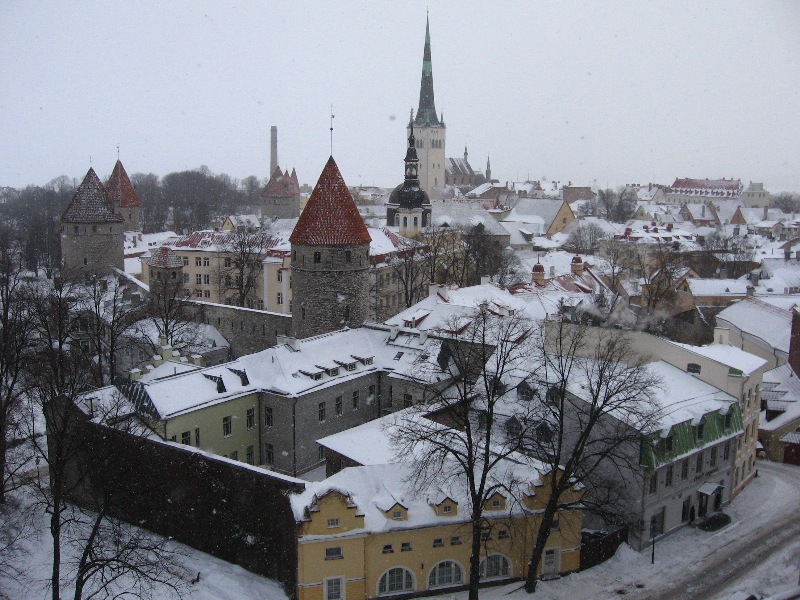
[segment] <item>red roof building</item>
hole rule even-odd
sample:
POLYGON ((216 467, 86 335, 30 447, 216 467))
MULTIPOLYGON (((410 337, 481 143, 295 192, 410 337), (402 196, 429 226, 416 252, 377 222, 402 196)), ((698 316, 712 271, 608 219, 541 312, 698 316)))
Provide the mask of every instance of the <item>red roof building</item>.
POLYGON ((141 206, 138 196, 120 160, 117 160, 111 175, 105 187, 114 207, 128 208, 141 206))
POLYGON ((332 156, 331 155, 290 237, 290 242, 294 244, 317 245, 341 245, 370 244, 371 238, 350 193, 332 156))

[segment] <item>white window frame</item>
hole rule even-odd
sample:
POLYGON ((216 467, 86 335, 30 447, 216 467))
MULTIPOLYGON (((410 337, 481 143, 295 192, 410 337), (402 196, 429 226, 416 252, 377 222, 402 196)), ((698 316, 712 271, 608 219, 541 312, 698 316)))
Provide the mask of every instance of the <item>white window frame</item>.
POLYGON ((327 577, 323 579, 323 600, 346 600, 346 581, 344 577, 327 577), (339 589, 340 593, 338 597, 332 597, 328 595, 328 584, 332 581, 339 581, 339 589))
POLYGON ((463 566, 460 562, 453 559, 445 559, 437 563, 429 570, 427 578, 428 585, 428 589, 438 589, 463 585, 465 581, 465 570, 463 566), (437 582, 431 585, 431 577, 441 564, 449 562, 452 563, 454 572, 456 568, 460 569, 460 577, 457 581, 454 576, 454 581, 447 583, 443 583, 437 582))

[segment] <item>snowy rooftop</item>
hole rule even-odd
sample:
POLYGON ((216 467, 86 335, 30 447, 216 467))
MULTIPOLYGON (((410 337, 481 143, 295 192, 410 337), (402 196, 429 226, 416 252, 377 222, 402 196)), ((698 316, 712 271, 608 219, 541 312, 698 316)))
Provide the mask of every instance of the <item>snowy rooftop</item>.
POLYGON ((745 279, 711 279, 689 278, 685 281, 689 286, 692 294, 695 296, 724 296, 728 295, 739 296, 744 296, 747 292, 747 286, 751 283, 745 279))
POLYGON ((762 389, 762 397, 767 401, 767 405, 770 411, 783 411, 768 422, 766 410, 761 412, 759 422, 759 429, 767 431, 773 431, 781 428, 795 421, 800 422, 800 380, 787 363, 764 373, 762 389))
POLYGON ((743 332, 763 340, 769 346, 778 350, 788 353, 791 330, 791 311, 759 299, 750 297, 735 303, 721 311, 716 318, 719 325, 723 321, 729 323, 743 332))
POLYGON ((727 344, 714 344, 703 346, 697 346, 673 342, 669 342, 675 345, 694 353, 716 361, 722 364, 739 370, 745 375, 749 375, 765 365, 767 361, 760 357, 727 344))

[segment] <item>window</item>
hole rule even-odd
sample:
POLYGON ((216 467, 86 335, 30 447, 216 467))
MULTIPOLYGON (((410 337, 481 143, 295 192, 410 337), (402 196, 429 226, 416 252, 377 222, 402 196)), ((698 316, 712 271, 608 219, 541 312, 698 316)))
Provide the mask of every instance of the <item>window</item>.
POLYGON ((492 539, 491 533, 491 529, 485 529, 481 531, 480 537, 481 541, 488 541, 492 539))
POLYGON ((459 536, 452 536, 450 540, 450 545, 460 545, 462 544, 461 537, 459 536))
POLYGON ((343 559, 342 547, 332 547, 325 549, 325 560, 332 560, 343 559))
POLYGON ((210 275, 208 274, 204 274, 203 277, 203 284, 208 285, 210 284, 210 275))
POLYGON ((387 554, 392 553, 394 552, 392 544, 388 544, 383 546, 382 551, 383 554, 387 554))
POLYGON ((379 581, 378 590, 379 595, 383 595, 404 592, 413 591, 414 586, 412 573, 407 569, 400 567, 395 567, 383 574, 379 581))
MULTIPOLYGON (((508 530, 504 529, 503 529, 498 532, 498 539, 507 539, 509 538, 509 534, 508 530)), ((553 522, 556 524, 557 520, 553 522)))
POLYGON ((231 268, 232 264, 231 258, 229 257, 225 257, 224 260, 224 267, 227 268, 231 268))
POLYGON ((413 396, 407 393, 403 395, 403 404, 404 408, 412 407, 413 403, 413 396))
POLYGON ((272 444, 267 443, 264 447, 264 456, 265 464, 272 466, 274 463, 274 448, 272 444))
POLYGON ((697 473, 701 473, 703 468, 703 454, 701 451, 696 457, 696 471, 697 473))
POLYGON ((326 419, 326 404, 325 402, 321 402, 318 406, 318 419, 320 423, 324 422, 326 419))
POLYGON ((732 413, 730 409, 729 410, 727 414, 726 412, 725 419, 725 426, 724 424, 725 429, 731 429, 732 427, 732 413))
POLYGON ((319 252, 314 252, 313 257, 313 262, 316 263, 320 263, 321 261, 321 253, 319 252))
POLYGON ((208 257, 204 257, 203 260, 203 266, 206 267, 210 266, 210 260, 208 257))
POLYGON ((407 552, 412 550, 412 546, 411 542, 402 542, 401 547, 401 552, 407 552))
POLYGON ((325 595, 324 600, 344 600, 343 592, 344 586, 342 578, 329 578, 325 580, 325 595))
POLYGON ((673 480, 673 466, 671 465, 667 467, 665 477, 665 487, 668 487, 672 486, 673 480))
POLYGON ((653 472, 655 473, 652 473, 649 481, 649 494, 653 494, 657 492, 658 477, 657 472, 653 472))
POLYGON ((683 502, 682 507, 681 518, 682 522, 688 522, 690 517, 691 503, 692 499, 691 496, 687 496, 683 502))
POLYGON ((444 546, 443 539, 444 538, 435 538, 433 541, 433 547, 442 547, 444 546))
POLYGON ((202 284, 202 275, 200 274, 196 274, 196 284, 198 285, 202 284))
POLYGON ((681 466, 681 479, 685 481, 688 477, 689 465, 689 461, 690 460, 686 459, 682 461, 681 466))
POLYGON ((325 448, 322 446, 318 446, 318 459, 321 460, 325 460, 325 448))
POLYGON ((442 507, 443 513, 444 513, 448 514, 452 512, 452 506, 450 505, 446 505, 442 507))
POLYGON ((492 508, 495 509, 499 509, 501 506, 501 501, 498 499, 493 499, 491 503, 492 508))
POLYGON ((210 290, 204 290, 203 293, 203 297, 206 298, 210 298, 210 290))
POLYGON ((345 252, 345 263, 351 263, 352 261, 352 252, 348 250, 346 251, 345 252))
POLYGON ((337 416, 341 416, 343 412, 343 403, 342 398, 343 397, 339 396, 335 398, 335 412, 337 416))
POLYGON ((195 260, 195 266, 198 267, 202 266, 202 261, 201 257, 196 257, 195 260))
POLYGON ((328 528, 336 528, 340 527, 340 522, 339 518, 330 518, 327 520, 327 524, 328 528))
POLYGON ((200 430, 199 428, 195 428, 195 446, 198 447, 200 446, 200 430))
POLYGON ((253 465, 254 463, 254 446, 251 445, 247 447, 246 454, 246 462, 249 464, 253 465))
POLYGON ((264 423, 265 421, 265 426, 270 427, 274 425, 273 408, 271 407, 265 407, 265 416, 264 423))
POLYGON ((238 451, 233 451, 229 456, 230 459, 239 461, 238 460, 238 451))
POLYGON ((454 585, 458 585, 463 583, 463 571, 460 565, 452 561, 442 561, 436 565, 430 573, 428 587, 433 588, 454 585))
POLYGON ((510 567, 508 559, 504 556, 499 554, 495 554, 489 556, 482 561, 480 565, 480 575, 482 579, 489 579, 493 578, 506 577, 510 576, 510 567))
POLYGON ((700 374, 701 372, 701 367, 699 364, 693 363, 689 363, 687 366, 687 373, 700 374))
POLYGON ((188 284, 189 282, 189 274, 187 273, 183 273, 183 282, 184 284, 188 284))
POLYGON ((283 272, 282 270, 278 270, 277 273, 277 280, 278 282, 282 282, 283 280, 283 272))
POLYGON ((697 441, 703 441, 704 437, 704 422, 703 424, 702 422, 698 424, 697 429, 697 441))
POLYGON ((554 518, 551 523, 550 530, 552 531, 556 531, 560 530, 560 521, 558 518, 554 518))
POLYGON ((730 442, 726 442, 724 446, 723 447, 723 461, 727 461, 729 460, 730 452, 730 442))
MULTIPOLYGON (((360 401, 360 392, 357 390, 352 393, 352 406, 353 410, 357 410, 359 409, 360 401)), ((374 389, 374 386, 370 386, 373 387, 374 389)))
POLYGON ((402 518, 402 511, 398 510, 394 510, 392 514, 392 519, 395 520, 401 520, 402 518))
POLYGON ((283 303, 283 293, 281 292, 277 292, 277 303, 278 305, 282 305, 283 303))
POLYGON ((248 430, 253 428, 255 423, 255 408, 248 408, 246 412, 246 422, 248 430))
POLYGON ((190 431, 186 431, 181 433, 181 443, 184 444, 189 445, 191 442, 191 436, 190 431))
POLYGON ((713 447, 710 452, 710 465, 711 467, 715 467, 717 462, 717 447, 713 447))
POLYGON ((232 419, 229 415, 223 418, 223 433, 224 437, 230 437, 232 434, 232 419))

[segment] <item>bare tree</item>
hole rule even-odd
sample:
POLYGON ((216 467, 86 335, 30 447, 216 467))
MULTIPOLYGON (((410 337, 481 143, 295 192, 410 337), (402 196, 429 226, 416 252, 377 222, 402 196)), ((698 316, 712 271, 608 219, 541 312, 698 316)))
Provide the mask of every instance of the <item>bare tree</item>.
POLYGON ((608 238, 608 234, 596 223, 591 222, 585 225, 578 221, 578 226, 569 236, 564 246, 571 251, 584 254, 594 254, 598 249, 600 242, 608 238))
POLYGON ((483 515, 487 502, 496 492, 509 486, 510 482, 498 473, 504 461, 522 449, 524 440, 516 431, 509 435, 500 432, 495 425, 500 416, 502 399, 506 391, 502 383, 504 378, 524 366, 530 355, 529 345, 531 322, 517 314, 504 317, 493 315, 484 304, 473 317, 466 328, 459 322, 450 323, 449 330, 461 332, 446 338, 437 357, 423 360, 419 366, 419 376, 424 388, 426 400, 411 410, 412 414, 397 420, 392 436, 398 456, 410 456, 414 466, 414 485, 421 489, 436 483, 446 485, 449 480, 465 482, 470 497, 469 510, 471 541, 469 576, 469 598, 477 600, 480 575, 481 533, 489 524, 483 515))
POLYGON ((652 397, 660 381, 647 369, 646 358, 636 354, 623 332, 592 328, 558 321, 541 330, 539 340, 534 344, 536 369, 527 380, 536 410, 529 410, 524 428, 528 453, 551 467, 551 473, 559 473, 546 479, 549 492, 529 564, 525 588, 529 593, 536 590, 538 569, 552 525, 560 511, 569 509, 575 503, 572 491, 577 484, 586 486, 588 493, 581 500, 582 507, 611 519, 623 517, 615 512, 620 500, 627 494, 626 485, 640 490, 637 480, 641 432, 655 422, 657 411, 652 397), (621 472, 631 474, 629 478, 615 476, 621 472))
POLYGON ((21 255, 8 230, 4 228, 0 231, 0 474, 0 504, 5 504, 7 493, 17 487, 20 483, 18 475, 23 463, 11 464, 8 457, 9 447, 16 435, 22 394, 24 366, 32 351, 31 337, 32 321, 28 306, 29 288, 22 279, 21 268, 21 255))
POLYGON ((427 255, 426 254, 427 248, 424 243, 402 237, 396 246, 396 250, 387 261, 396 275, 402 294, 403 307, 410 307, 423 297, 429 271, 426 264, 427 255))
POLYGON ((242 231, 232 232, 226 235, 221 249, 223 256, 222 263, 218 269, 217 280, 222 298, 231 294, 234 302, 237 306, 253 308, 257 286, 260 278, 263 274, 263 259, 268 249, 272 246, 273 240, 268 231, 262 231, 253 233, 242 231))

